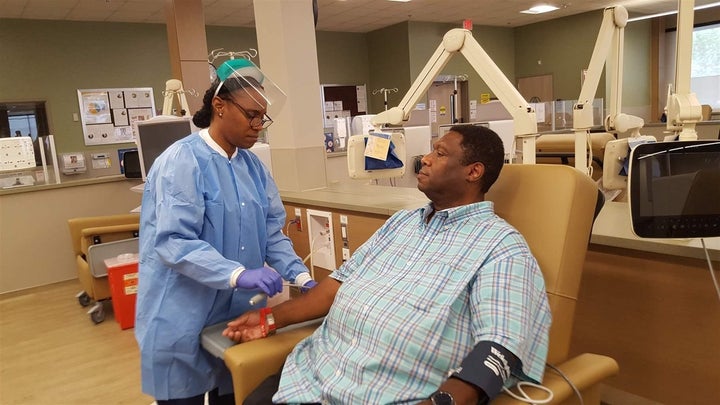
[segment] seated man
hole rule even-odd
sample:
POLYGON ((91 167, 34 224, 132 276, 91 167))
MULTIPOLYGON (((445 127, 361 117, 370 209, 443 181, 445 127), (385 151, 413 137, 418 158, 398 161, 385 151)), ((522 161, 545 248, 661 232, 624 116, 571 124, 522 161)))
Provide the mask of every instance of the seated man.
POLYGON ((423 157, 417 186, 431 201, 427 206, 411 211, 398 211, 337 270, 304 295, 267 310, 249 312, 229 323, 223 334, 238 343, 264 337, 277 328, 327 315, 322 324, 311 336, 299 343, 288 357, 280 374, 267 380, 252 394, 246 403, 282 403, 309 403, 322 402, 350 404, 423 403, 448 404, 483 403, 495 397, 503 387, 518 380, 539 381, 543 375, 551 317, 542 274, 524 239, 514 228, 494 214, 492 201, 484 201, 485 194, 497 178, 503 165, 504 152, 501 139, 488 128, 476 126, 455 126, 435 144, 432 152, 423 157))

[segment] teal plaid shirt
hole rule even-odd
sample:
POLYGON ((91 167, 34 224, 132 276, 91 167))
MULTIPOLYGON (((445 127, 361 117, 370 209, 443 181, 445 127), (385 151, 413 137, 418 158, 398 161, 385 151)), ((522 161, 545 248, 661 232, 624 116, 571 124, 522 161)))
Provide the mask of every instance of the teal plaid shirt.
POLYGON ((481 202, 437 212, 428 223, 425 218, 433 211, 430 205, 413 211, 400 211, 394 215, 331 276, 342 283, 329 313, 314 334, 298 344, 288 357, 282 373, 279 391, 272 399, 276 402, 291 403, 376 404, 417 402, 426 398, 444 382, 449 372, 457 367, 479 341, 493 341, 507 348, 521 360, 524 373, 516 378, 541 381, 546 357, 551 317, 542 274, 523 237, 512 227, 494 214, 492 202, 481 202))

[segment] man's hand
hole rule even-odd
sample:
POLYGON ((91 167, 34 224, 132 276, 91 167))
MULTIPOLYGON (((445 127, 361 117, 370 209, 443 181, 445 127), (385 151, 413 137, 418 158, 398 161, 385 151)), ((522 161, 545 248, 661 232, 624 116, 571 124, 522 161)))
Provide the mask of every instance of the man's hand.
POLYGON ((266 334, 261 323, 261 318, 260 311, 256 310, 252 310, 245 313, 236 319, 227 324, 227 328, 223 331, 222 335, 236 342, 240 343, 263 338, 266 334))

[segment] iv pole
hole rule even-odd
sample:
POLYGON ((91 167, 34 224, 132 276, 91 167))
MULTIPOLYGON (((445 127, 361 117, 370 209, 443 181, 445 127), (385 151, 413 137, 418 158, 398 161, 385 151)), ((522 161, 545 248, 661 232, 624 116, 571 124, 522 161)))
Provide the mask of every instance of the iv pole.
POLYGON ((468 79, 467 75, 462 74, 454 76, 454 87, 452 95, 450 96, 451 114, 451 123, 454 124, 460 122, 457 118, 457 113, 459 101, 457 96, 458 94, 458 80, 462 81, 466 81, 468 79))
POLYGON ((374 95, 379 93, 382 92, 384 96, 384 108, 386 112, 388 109, 387 94, 393 92, 391 93, 395 93, 398 92, 398 88, 379 88, 381 89, 377 89, 373 90, 372 94, 374 95))

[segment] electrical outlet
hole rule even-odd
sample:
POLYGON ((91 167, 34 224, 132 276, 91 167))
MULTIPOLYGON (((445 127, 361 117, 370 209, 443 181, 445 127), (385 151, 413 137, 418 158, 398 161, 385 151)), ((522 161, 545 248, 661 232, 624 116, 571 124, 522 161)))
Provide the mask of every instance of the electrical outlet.
POLYGON ((300 232, 302 231, 301 212, 301 210, 300 208, 296 208, 294 209, 296 228, 297 226, 297 231, 300 232))

